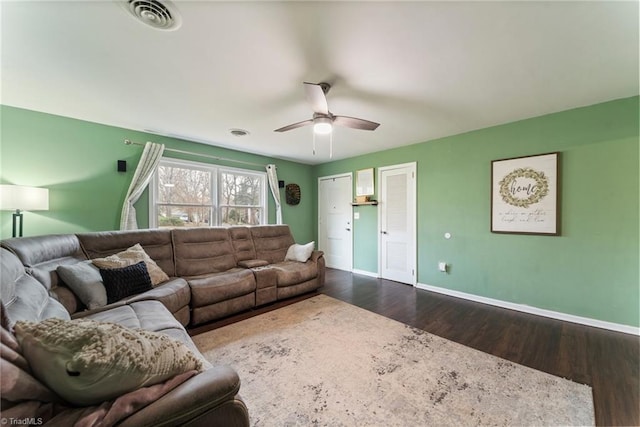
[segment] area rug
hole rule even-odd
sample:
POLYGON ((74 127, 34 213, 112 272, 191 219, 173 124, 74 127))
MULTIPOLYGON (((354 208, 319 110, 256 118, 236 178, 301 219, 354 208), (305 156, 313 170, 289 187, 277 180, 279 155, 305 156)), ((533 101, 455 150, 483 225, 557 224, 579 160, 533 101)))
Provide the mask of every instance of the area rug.
POLYGON ((492 356, 386 318, 324 295, 318 296, 230 325, 195 336, 195 344, 212 364, 230 364, 241 377, 240 394, 248 407, 252 426, 324 425, 329 426, 374 426, 561 425, 594 425, 594 412, 591 388, 492 356))

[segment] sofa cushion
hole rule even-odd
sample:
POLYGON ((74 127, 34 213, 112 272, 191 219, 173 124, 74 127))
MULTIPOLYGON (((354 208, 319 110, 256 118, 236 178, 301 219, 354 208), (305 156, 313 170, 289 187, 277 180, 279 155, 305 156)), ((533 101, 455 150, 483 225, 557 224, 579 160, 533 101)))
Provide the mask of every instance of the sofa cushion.
POLYGON ((62 234, 60 235, 49 235, 8 239, 2 241, 2 246, 16 254, 29 273, 45 286, 48 290, 54 288, 58 285, 56 271, 57 265, 74 264, 81 260, 87 260, 86 256, 82 252, 79 242, 76 236, 71 234, 62 234))
POLYGON ((218 227, 206 228, 173 229, 172 233, 174 245, 176 272, 179 277, 195 276, 226 271, 236 267, 236 261, 227 228, 218 227))
POLYGON ((172 339, 165 335, 138 329, 129 329, 117 324, 97 322, 89 319, 63 320, 59 319, 47 319, 41 322, 18 322, 15 326, 16 335, 24 354, 36 376, 67 401, 80 406, 95 404, 112 399, 132 390, 162 382, 178 374, 192 370, 202 370, 202 363, 191 351, 180 342, 172 339))
POLYGON ((227 300, 254 292, 256 288, 255 278, 251 270, 237 268, 225 272, 187 278, 192 294, 192 307, 200 307, 227 300))
POLYGON ((228 229, 229 234, 233 248, 237 263, 240 265, 242 261, 252 260, 256 260, 256 253, 250 229, 245 226, 235 226, 228 229))
POLYGON ((257 226, 248 228, 251 232, 256 251, 256 258, 265 260, 272 264, 284 261, 285 256, 290 246, 295 243, 288 226, 286 225, 271 225, 267 226, 257 226))
POLYGON ((79 313, 78 316, 102 322, 107 322, 116 323, 129 328, 139 328, 157 332, 162 332, 169 329, 183 329, 182 325, 171 315, 163 304, 158 301, 139 301, 128 304, 117 304, 113 306, 107 306, 106 309, 92 312, 79 313))
POLYGON ((9 319, 13 323, 19 320, 39 320, 51 317, 66 319, 70 318, 69 312, 57 301, 50 296, 44 286, 34 278, 27 274, 19 259, 5 248, 0 248, 0 298, 6 309, 6 313, 9 319))
POLYGON ((275 264, 271 267, 277 271, 277 283, 278 287, 296 285, 314 278, 318 276, 317 264, 313 262, 309 261, 305 263, 302 263, 294 261, 286 261, 284 262, 275 264))
POLYGON ((175 276, 175 271, 171 231, 167 229, 151 229, 153 230, 115 231, 83 233, 77 235, 83 250, 89 259, 99 258, 103 258, 123 251, 137 244, 141 245, 143 249, 168 276, 175 276))
MULTIPOLYGON (((90 313, 82 313, 84 318, 105 322, 117 323, 129 328, 139 328, 155 332, 160 332, 180 341, 192 350, 197 356, 201 356, 190 337, 180 322, 168 312, 167 308, 163 304, 158 301, 152 300, 145 300, 143 301, 133 301, 123 305, 112 307, 107 310, 90 313)), ((206 368, 211 366, 203 357, 202 359, 206 368)), ((151 292, 155 292, 160 288, 155 288, 151 292)))
POLYGON ((94 266, 90 261, 85 261, 79 263, 67 265, 62 265, 58 266, 56 271, 62 280, 78 297, 87 308, 93 309, 107 305, 107 293, 101 277, 99 269, 94 266))
POLYGON ((102 277, 107 296, 107 301, 109 304, 120 300, 132 295, 138 294, 152 289, 153 287, 144 260, 137 263, 120 268, 108 269, 100 268, 100 274, 102 277))
POLYGON ((8 249, 17 256, 25 267, 26 271, 43 285, 53 297, 63 304, 66 310, 73 314, 81 303, 70 289, 63 284, 56 271, 59 265, 72 265, 87 259, 82 250, 76 236, 71 234, 61 234, 59 235, 47 235, 7 239, 1 242, 2 246, 8 249))

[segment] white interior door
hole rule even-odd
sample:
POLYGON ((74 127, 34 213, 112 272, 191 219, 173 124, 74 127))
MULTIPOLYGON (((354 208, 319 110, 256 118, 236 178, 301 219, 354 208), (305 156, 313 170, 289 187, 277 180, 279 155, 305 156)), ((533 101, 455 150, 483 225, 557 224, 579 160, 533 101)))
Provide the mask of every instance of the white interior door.
POLYGON ((416 163, 406 164, 379 168, 379 180, 380 234, 379 245, 381 277, 387 279, 409 284, 415 285, 417 280, 416 265, 416 163))
POLYGON ((352 180, 351 174, 319 178, 318 229, 318 249, 323 251, 327 267, 349 271, 352 269, 352 226, 351 222, 352 180))

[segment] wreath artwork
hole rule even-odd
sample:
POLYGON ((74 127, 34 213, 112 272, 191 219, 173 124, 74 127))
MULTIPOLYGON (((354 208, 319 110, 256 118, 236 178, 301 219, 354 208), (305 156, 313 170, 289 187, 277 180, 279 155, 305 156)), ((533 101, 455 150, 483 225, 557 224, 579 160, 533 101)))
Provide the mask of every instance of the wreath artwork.
POLYGON ((549 189, 548 179, 543 172, 539 172, 529 167, 524 168, 519 168, 506 175, 500 182, 500 194, 503 201, 508 204, 514 206, 527 208, 536 203, 540 202, 544 197, 548 195, 549 189), (519 178, 535 181, 535 184, 528 183, 522 186, 517 182, 519 178), (524 198, 514 197, 514 195, 524 191, 528 197, 524 198))
POLYGON ((285 189, 286 203, 290 205, 299 205, 301 197, 301 192, 300 188, 298 184, 291 183, 286 185, 285 189))
POLYGON ((559 200, 559 152, 544 154, 496 160, 491 162, 491 232, 498 233, 560 235, 559 200))

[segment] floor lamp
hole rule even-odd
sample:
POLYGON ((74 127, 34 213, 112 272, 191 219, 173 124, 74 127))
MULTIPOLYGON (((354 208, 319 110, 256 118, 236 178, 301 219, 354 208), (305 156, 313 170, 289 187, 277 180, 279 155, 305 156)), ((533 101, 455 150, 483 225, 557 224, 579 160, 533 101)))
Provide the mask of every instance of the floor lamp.
POLYGON ((12 237, 22 237, 23 233, 23 211, 49 210, 49 189, 43 188, 14 185, 0 185, 0 209, 15 211, 13 214, 13 220, 12 237))

